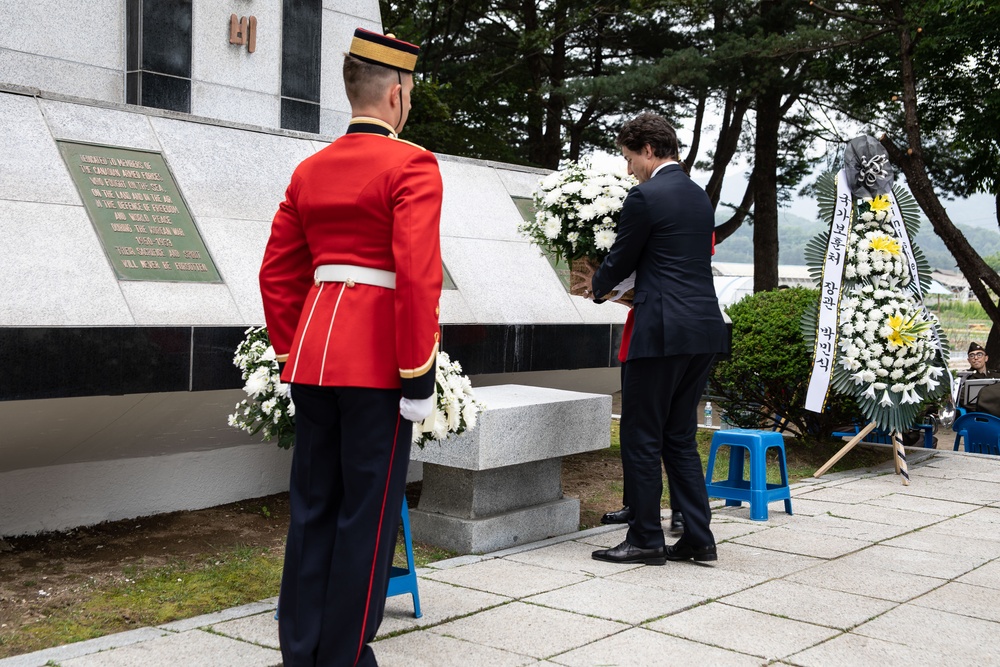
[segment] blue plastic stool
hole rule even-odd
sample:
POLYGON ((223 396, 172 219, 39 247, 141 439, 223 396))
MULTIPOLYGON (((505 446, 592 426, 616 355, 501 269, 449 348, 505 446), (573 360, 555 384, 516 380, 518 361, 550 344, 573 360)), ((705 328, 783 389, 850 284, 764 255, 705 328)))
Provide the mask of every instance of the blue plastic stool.
POLYGON ((791 500, 783 438, 779 433, 771 431, 743 429, 730 429, 715 432, 712 440, 706 474, 706 487, 709 496, 726 499, 726 506, 740 507, 743 501, 750 503, 750 519, 765 522, 768 518, 768 503, 783 499, 786 513, 792 515, 791 500), (766 479, 766 450, 770 448, 780 449, 779 465, 782 484, 767 484, 766 479), (726 480, 712 481, 716 456, 719 448, 725 446, 730 448, 729 474, 726 480), (743 479, 744 453, 750 456, 750 480, 743 479))
POLYGON ((417 577, 415 570, 410 525, 408 513, 408 504, 404 495, 402 506, 402 511, 401 515, 407 563, 407 568, 392 566, 388 587, 387 597, 410 593, 412 597, 415 618, 420 618, 422 614, 420 608, 417 577))
MULTIPOLYGON (((401 511, 401 519, 404 532, 404 541, 407 560, 407 569, 392 566, 388 586, 387 597, 410 593, 413 601, 415 618, 420 618, 422 615, 420 607, 417 579, 415 569, 412 543, 408 511, 408 504, 404 495, 401 511)), ((277 607, 273 618, 278 621, 279 615, 277 607)))

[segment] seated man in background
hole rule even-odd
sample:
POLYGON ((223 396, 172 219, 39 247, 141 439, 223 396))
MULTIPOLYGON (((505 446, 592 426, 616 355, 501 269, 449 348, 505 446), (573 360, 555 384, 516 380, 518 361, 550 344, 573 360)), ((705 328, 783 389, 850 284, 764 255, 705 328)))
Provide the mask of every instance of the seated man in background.
POLYGON ((961 373, 961 378, 958 393, 959 406, 969 411, 984 412, 1000 415, 1000 386, 982 387, 975 396, 968 396, 967 392, 963 391, 965 382, 971 380, 1000 379, 1000 373, 987 367, 989 359, 983 347, 978 342, 972 342, 969 347, 968 356, 970 367, 967 371, 961 373))
POLYGON ((968 359, 970 366, 968 375, 966 375, 966 379, 1000 378, 1000 373, 988 368, 988 364, 989 358, 986 354, 985 350, 978 342, 972 342, 969 347, 968 354, 968 359))

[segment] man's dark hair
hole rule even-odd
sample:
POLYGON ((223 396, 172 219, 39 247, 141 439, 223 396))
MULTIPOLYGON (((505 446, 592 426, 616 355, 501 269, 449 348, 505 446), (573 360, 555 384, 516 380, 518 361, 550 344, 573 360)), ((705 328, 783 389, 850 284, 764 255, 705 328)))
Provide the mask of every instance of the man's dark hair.
POLYGON ((669 122, 660 115, 649 112, 644 112, 624 124, 617 137, 616 142, 619 147, 623 146, 634 152, 641 152, 646 143, 650 145, 656 157, 661 158, 679 159, 679 147, 676 132, 669 122))

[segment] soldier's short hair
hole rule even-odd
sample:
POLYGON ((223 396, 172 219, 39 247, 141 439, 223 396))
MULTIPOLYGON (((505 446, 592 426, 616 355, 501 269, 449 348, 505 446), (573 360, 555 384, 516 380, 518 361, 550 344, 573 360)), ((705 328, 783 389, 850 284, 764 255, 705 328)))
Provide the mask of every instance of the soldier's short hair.
POLYGON ((365 107, 377 104, 386 90, 399 81, 399 76, 396 70, 364 61, 349 54, 344 54, 343 75, 345 88, 350 104, 354 107, 365 107))

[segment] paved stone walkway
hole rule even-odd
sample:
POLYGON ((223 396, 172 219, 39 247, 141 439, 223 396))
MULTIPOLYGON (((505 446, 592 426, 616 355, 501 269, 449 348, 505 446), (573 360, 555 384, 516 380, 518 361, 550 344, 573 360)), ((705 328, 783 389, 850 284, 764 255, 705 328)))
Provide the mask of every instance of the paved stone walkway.
MULTIPOLYGON (((794 486, 793 516, 784 515, 781 502, 772 504, 769 522, 750 522, 747 508, 717 508, 712 524, 719 543, 719 561, 711 566, 674 562, 661 567, 621 566, 591 560, 590 551, 622 541, 624 528, 602 528, 484 556, 455 558, 419 571, 423 617, 415 620, 408 595, 390 599, 375 650, 382 667, 508 667, 535 665, 655 667, 661 665, 902 665, 987 665, 1000 661, 1000 458, 914 450, 911 455, 911 485, 904 488, 889 467, 831 475, 794 486)), ((273 599, 223 612, 2 660, 0 667, 175 667, 182 666, 243 667, 280 665, 273 599)))

